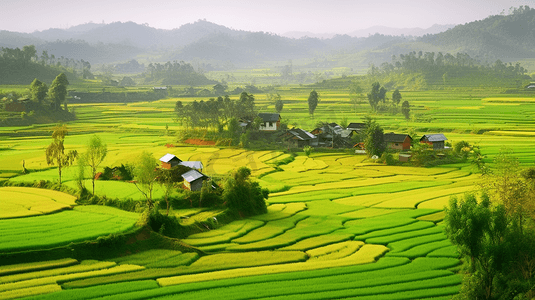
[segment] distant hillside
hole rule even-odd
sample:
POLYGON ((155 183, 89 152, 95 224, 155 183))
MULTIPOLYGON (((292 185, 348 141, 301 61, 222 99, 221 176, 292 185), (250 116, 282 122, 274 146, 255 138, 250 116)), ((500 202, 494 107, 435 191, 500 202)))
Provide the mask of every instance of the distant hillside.
POLYGON ((463 25, 459 25, 454 28, 438 34, 423 37, 420 41, 440 48, 444 51, 451 51, 466 52, 474 57, 490 61, 498 59, 510 61, 522 58, 531 58, 535 57, 535 10, 526 6, 515 9, 510 15, 499 15, 491 16, 483 20, 469 23, 463 25))
POLYGON ((511 14, 491 16, 483 20, 455 26, 449 25, 435 25, 426 29, 415 28, 399 29, 384 27, 374 27, 349 33, 344 35, 293 38, 262 32, 251 32, 231 29, 205 20, 201 20, 170 30, 158 29, 132 22, 117 22, 109 24, 88 23, 65 29, 51 29, 29 34, 0 31, 0 47, 21 48, 25 45, 35 44, 38 54, 45 50, 52 56, 86 60, 93 64, 125 62, 142 55, 149 58, 152 62, 177 61, 196 62, 196 64, 211 64, 215 69, 244 68, 277 64, 282 66, 289 60, 298 61, 302 65, 320 68, 345 67, 361 72, 371 64, 379 65, 390 60, 393 55, 405 54, 413 51, 433 52, 446 54, 467 53, 472 57, 482 62, 494 63, 498 59, 507 62, 535 57, 535 10, 528 7, 521 7, 513 10, 511 14))

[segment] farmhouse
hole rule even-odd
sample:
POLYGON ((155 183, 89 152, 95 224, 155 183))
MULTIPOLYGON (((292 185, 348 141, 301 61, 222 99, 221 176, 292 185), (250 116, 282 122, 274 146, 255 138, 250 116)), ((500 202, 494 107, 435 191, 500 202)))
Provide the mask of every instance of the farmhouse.
POLYGON ((166 169, 170 169, 176 166, 182 162, 179 158, 172 154, 167 153, 167 154, 160 158, 159 160, 160 160, 162 164, 161 167, 166 169))
POLYGON ((285 133, 285 137, 288 141, 290 147, 296 147, 300 148, 308 145, 309 146, 313 146, 313 144, 317 144, 317 137, 313 134, 305 130, 297 128, 292 128, 285 133))
POLYGON ((353 146, 350 139, 350 131, 345 131, 342 127, 335 123, 330 123, 314 129, 311 133, 317 136, 318 141, 317 146, 323 147, 344 148, 349 148, 353 146))
POLYGON ((352 132, 358 133, 364 130, 365 130, 366 124, 364 123, 355 123, 353 122, 349 124, 346 129, 349 130, 354 131, 352 132))
POLYGON ((445 148, 445 142, 447 139, 444 134, 432 134, 428 135, 424 135, 420 140, 420 143, 426 143, 433 146, 433 150, 441 150, 445 148))
POLYGON ((388 133, 384 134, 384 141, 386 144, 387 149, 398 150, 402 151, 409 150, 410 150, 411 143, 412 139, 409 135, 403 134, 398 134, 391 132, 392 133, 388 133))
POLYGON ((191 170, 181 175, 182 176, 184 180, 184 184, 186 188, 192 191, 200 191, 202 187, 203 181, 209 179, 209 177, 200 172, 196 170, 191 170))
POLYGON ((276 113, 259 113, 258 116, 262 119, 262 123, 260 125, 260 131, 275 131, 280 129, 280 114, 276 113))

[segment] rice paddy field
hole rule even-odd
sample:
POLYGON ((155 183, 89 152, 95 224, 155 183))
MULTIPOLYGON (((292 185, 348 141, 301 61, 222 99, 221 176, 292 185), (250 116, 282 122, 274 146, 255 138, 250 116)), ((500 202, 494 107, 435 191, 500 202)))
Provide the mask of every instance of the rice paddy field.
MULTIPOLYGON (((104 261, 64 259, 0 266, 0 299, 252 299, 323 299, 344 298, 367 299, 448 299, 459 292, 461 277, 458 273, 461 261, 455 248, 446 237, 443 226, 444 210, 451 196, 476 191, 480 177, 469 163, 427 168, 382 165, 350 152, 314 152, 308 157, 298 150, 293 161, 285 161, 290 155, 282 150, 256 151, 230 147, 185 145, 176 142, 180 126, 172 121, 174 103, 178 100, 188 103, 196 98, 186 98, 124 104, 76 104, 77 121, 67 124, 70 132, 65 142, 66 149, 82 151, 91 135, 96 133, 108 146, 108 154, 101 166, 114 166, 131 163, 142 150, 149 150, 156 159, 170 152, 183 160, 201 160, 209 176, 222 177, 238 166, 248 166, 261 186, 270 189, 267 214, 234 221, 212 230, 190 235, 182 241, 201 250, 204 254, 164 249, 155 249, 133 253, 104 261)), ((489 164, 504 146, 511 149, 523 165, 530 166, 535 162, 535 98, 502 94, 498 91, 474 88, 442 91, 401 91, 403 98, 411 103, 414 119, 407 121, 400 115, 374 115, 387 132, 444 133, 452 143, 463 140, 479 145, 489 164)), ((45 248, 131 229, 140 215, 102 206, 77 206, 70 195, 33 188, 2 187, 0 193, 0 253, 45 248)), ((46 165, 44 150, 49 143, 52 124, 26 127, 0 127, 0 177, 15 182, 30 182, 57 179, 57 170, 46 165), (30 173, 21 175, 22 159, 30 173)), ((284 103, 282 117, 304 129, 312 129, 317 121, 339 122, 344 117, 349 122, 360 122, 370 111, 364 100, 354 108, 346 90, 318 90, 321 99, 313 119, 308 114, 306 102, 311 87, 290 86, 279 88, 284 103)), ((134 185, 122 182, 96 181, 96 194, 119 199, 143 199, 134 185)), ((174 215, 187 215, 198 221, 216 216, 220 212, 193 209, 186 211, 174 211, 174 215)), ((64 169, 63 184, 75 187, 76 166, 64 169)), ((256 103, 262 112, 272 112, 274 108, 264 95, 255 95, 256 103)), ((162 197, 163 190, 155 190, 155 198, 162 197)))

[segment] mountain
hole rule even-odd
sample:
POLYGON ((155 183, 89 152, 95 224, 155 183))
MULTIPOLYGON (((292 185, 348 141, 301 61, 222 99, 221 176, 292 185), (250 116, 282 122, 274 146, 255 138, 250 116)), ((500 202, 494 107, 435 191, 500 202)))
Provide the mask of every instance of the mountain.
POLYGON ((444 25, 435 24, 430 27, 425 29, 419 28, 395 28, 383 26, 374 26, 369 28, 357 30, 348 33, 349 36, 358 37, 366 37, 377 33, 382 35, 403 36, 422 36, 428 34, 436 34, 447 30, 456 26, 452 24, 444 25))
POLYGON ((116 22, 108 24, 101 24, 89 23, 76 26, 65 29, 50 29, 31 33, 32 36, 50 42, 54 42, 58 40, 83 40, 91 44, 102 43, 123 44, 139 48, 152 49, 160 47, 181 47, 201 39, 209 35, 216 33, 223 33, 231 35, 239 35, 241 31, 236 31, 220 25, 202 20, 193 23, 185 24, 176 29, 168 30, 152 28, 147 25, 130 22, 116 22))
POLYGON ((323 39, 328 39, 332 38, 338 34, 334 33, 315 33, 307 31, 290 31, 282 34, 282 36, 294 39, 297 39, 305 37, 323 39))
POLYGON ((427 29, 415 28, 398 29, 378 26, 352 32, 344 35, 318 34, 307 32, 290 32, 284 36, 263 32, 252 32, 233 29, 203 20, 196 21, 170 30, 159 29, 132 22, 117 22, 109 24, 88 23, 65 29, 51 29, 30 34, 0 31, 0 46, 13 48, 31 44, 35 45, 39 54, 45 49, 49 55, 86 60, 92 64, 121 62, 128 61, 142 55, 157 63, 174 60, 195 61, 199 63, 209 63, 213 66, 232 66, 241 68, 268 64, 283 65, 289 60, 301 60, 299 64, 318 65, 363 69, 371 63, 379 65, 392 57, 414 51, 451 53, 466 52, 472 57, 484 62, 492 63, 497 59, 509 62, 524 58, 535 58, 535 10, 525 6, 513 10, 509 15, 494 15, 482 20, 455 26, 451 25, 434 25, 427 29))
POLYGON ((442 33, 422 37, 419 41, 442 49, 445 53, 449 51, 465 52, 476 58, 493 61, 499 59, 509 61, 525 58, 535 58, 535 9, 532 9, 527 6, 522 6, 513 10, 511 14, 507 15, 494 15, 479 21, 471 22, 463 25, 459 25, 442 33))

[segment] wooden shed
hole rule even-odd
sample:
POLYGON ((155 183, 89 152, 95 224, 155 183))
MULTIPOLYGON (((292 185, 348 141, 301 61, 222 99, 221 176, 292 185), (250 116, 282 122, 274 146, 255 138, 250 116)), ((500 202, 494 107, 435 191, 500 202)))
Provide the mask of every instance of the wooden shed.
POLYGON ((186 188, 192 191, 200 191, 202 187, 203 181, 209 179, 209 177, 200 172, 196 170, 191 170, 181 175, 182 176, 184 180, 184 184, 186 188))
POLYGON ((392 133, 388 133, 384 134, 384 142, 386 143, 387 149, 397 150, 401 151, 410 150, 412 139, 409 135, 405 134, 398 134, 391 132, 392 133))
POLYGON ((444 134, 428 134, 430 135, 425 135, 420 139, 420 143, 425 143, 433 146, 433 150, 443 150, 445 147, 445 142, 447 139, 444 134))
POLYGON ((159 159, 161 162, 161 167, 166 169, 170 169, 176 166, 180 163, 182 162, 179 158, 172 154, 167 153, 167 154, 162 157, 159 159))

